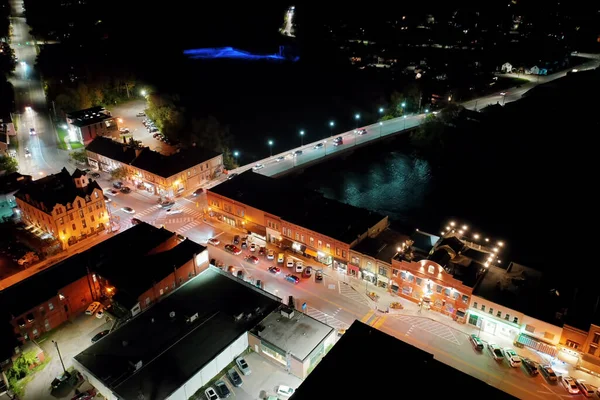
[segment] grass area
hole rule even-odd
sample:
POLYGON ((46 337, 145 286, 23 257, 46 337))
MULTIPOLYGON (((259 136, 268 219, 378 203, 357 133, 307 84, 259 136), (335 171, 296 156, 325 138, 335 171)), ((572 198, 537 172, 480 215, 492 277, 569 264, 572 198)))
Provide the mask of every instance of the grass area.
MULTIPOLYGON (((61 127, 56 127, 57 132, 59 140, 59 145, 58 143, 59 148, 60 148, 64 150, 68 150, 66 141, 70 140, 68 139, 69 135, 67 129, 65 129, 61 127)), ((83 147, 82 143, 76 142, 70 142, 71 149, 75 150, 83 147)))
POLYGON ((46 356, 43 362, 36 366, 37 367, 32 368, 26 377, 15 382, 10 380, 9 381, 9 386, 18 397, 18 398, 22 398, 27 385, 33 378, 37 372, 42 370, 49 364, 51 360, 51 356, 46 356))

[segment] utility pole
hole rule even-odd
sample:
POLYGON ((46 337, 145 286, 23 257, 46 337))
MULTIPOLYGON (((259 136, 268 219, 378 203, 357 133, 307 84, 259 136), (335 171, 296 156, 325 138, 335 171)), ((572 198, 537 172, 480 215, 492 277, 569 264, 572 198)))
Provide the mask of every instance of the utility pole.
POLYGON ((57 342, 53 340, 52 342, 53 342, 57 350, 58 354, 63 370, 65 374, 68 374, 63 361, 58 344, 57 342))
POLYGON ((57 118, 55 106, 55 102, 53 99, 52 104, 54 116, 55 120, 57 118))

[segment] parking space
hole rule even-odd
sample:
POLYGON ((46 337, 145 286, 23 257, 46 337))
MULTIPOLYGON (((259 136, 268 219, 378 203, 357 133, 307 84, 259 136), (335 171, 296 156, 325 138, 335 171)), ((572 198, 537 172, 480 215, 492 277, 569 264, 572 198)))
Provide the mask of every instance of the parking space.
POLYGON ((233 387, 231 383, 224 374, 220 379, 224 380, 233 395, 229 398, 244 400, 250 400, 261 399, 275 395, 279 386, 283 385, 296 388, 301 384, 302 380, 286 372, 283 365, 279 365, 274 361, 272 362, 257 354, 252 352, 244 357, 252 371, 250 375, 241 375, 243 382, 242 387, 233 387))
MULTIPOLYGON (((44 351, 46 355, 50 357, 50 361, 46 367, 35 374, 25 388, 23 399, 40 400, 49 400, 58 398, 51 395, 50 384, 55 377, 62 373, 62 368, 54 342, 58 343, 64 364, 67 369, 71 368, 73 364, 72 360, 74 356, 92 344, 91 340, 93 336, 102 331, 110 328, 112 321, 108 322, 106 318, 101 319, 82 313, 71 321, 64 324, 40 339, 38 343, 44 351)), ((59 398, 71 398, 73 394, 72 391, 59 398)))

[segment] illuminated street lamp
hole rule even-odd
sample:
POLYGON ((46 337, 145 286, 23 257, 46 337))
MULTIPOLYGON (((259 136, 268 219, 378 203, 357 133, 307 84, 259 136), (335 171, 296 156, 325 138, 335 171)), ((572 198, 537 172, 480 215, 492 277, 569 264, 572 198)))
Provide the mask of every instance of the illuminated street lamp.
POLYGON ((237 161, 239 154, 239 150, 238 152, 237 150, 233 152, 234 160, 236 165, 237 165, 237 161))
POLYGON ((270 151, 270 155, 272 158, 272 147, 274 143, 273 144, 273 140, 269 140, 268 143, 270 151))
POLYGON ((383 114, 384 112, 384 108, 382 107, 380 107, 378 111, 379 111, 379 114, 383 114))
POLYGON ((333 121, 329 121, 330 132, 330 136, 331 138, 333 134, 332 132, 334 125, 335 127, 335 122, 333 121))
POLYGON ((303 139, 305 132, 304 130, 300 130, 299 135, 300 133, 301 141, 301 148, 303 145, 303 139))
POLYGON ((355 114, 355 122, 356 122, 355 126, 356 128, 358 127, 358 123, 360 119, 360 114, 356 113, 358 114, 355 114))
POLYGON ((145 90, 141 90, 141 94, 144 98, 147 94, 147 91, 145 90))

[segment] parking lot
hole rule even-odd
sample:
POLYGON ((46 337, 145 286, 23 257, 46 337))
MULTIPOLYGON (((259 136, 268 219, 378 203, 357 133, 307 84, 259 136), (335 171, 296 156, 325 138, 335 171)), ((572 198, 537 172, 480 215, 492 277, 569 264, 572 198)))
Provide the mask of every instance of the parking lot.
MULTIPOLYGON (((224 380, 232 393, 231 398, 243 400, 253 400, 266 398, 270 395, 274 396, 279 385, 283 385, 296 388, 303 382, 297 377, 286 372, 283 366, 277 365, 275 361, 270 361, 256 353, 252 352, 244 357, 251 369, 251 374, 247 376, 241 375, 243 382, 242 387, 233 387, 225 375, 218 378, 224 380)), ((205 399, 204 392, 204 388, 199 399, 205 399)))
POLYGON ((91 345, 91 338, 96 334, 103 330, 109 329, 113 321, 107 322, 106 318, 99 319, 94 316, 89 316, 83 313, 71 321, 66 323, 53 331, 48 335, 41 338, 38 343, 45 353, 51 359, 47 366, 35 374, 25 388, 23 400, 54 400, 58 398, 71 399, 74 394, 74 390, 71 390, 62 397, 55 397, 51 395, 51 383, 54 378, 63 372, 59 357, 53 341, 57 342, 62 356, 63 361, 67 370, 73 366, 73 357, 80 352, 91 345))

